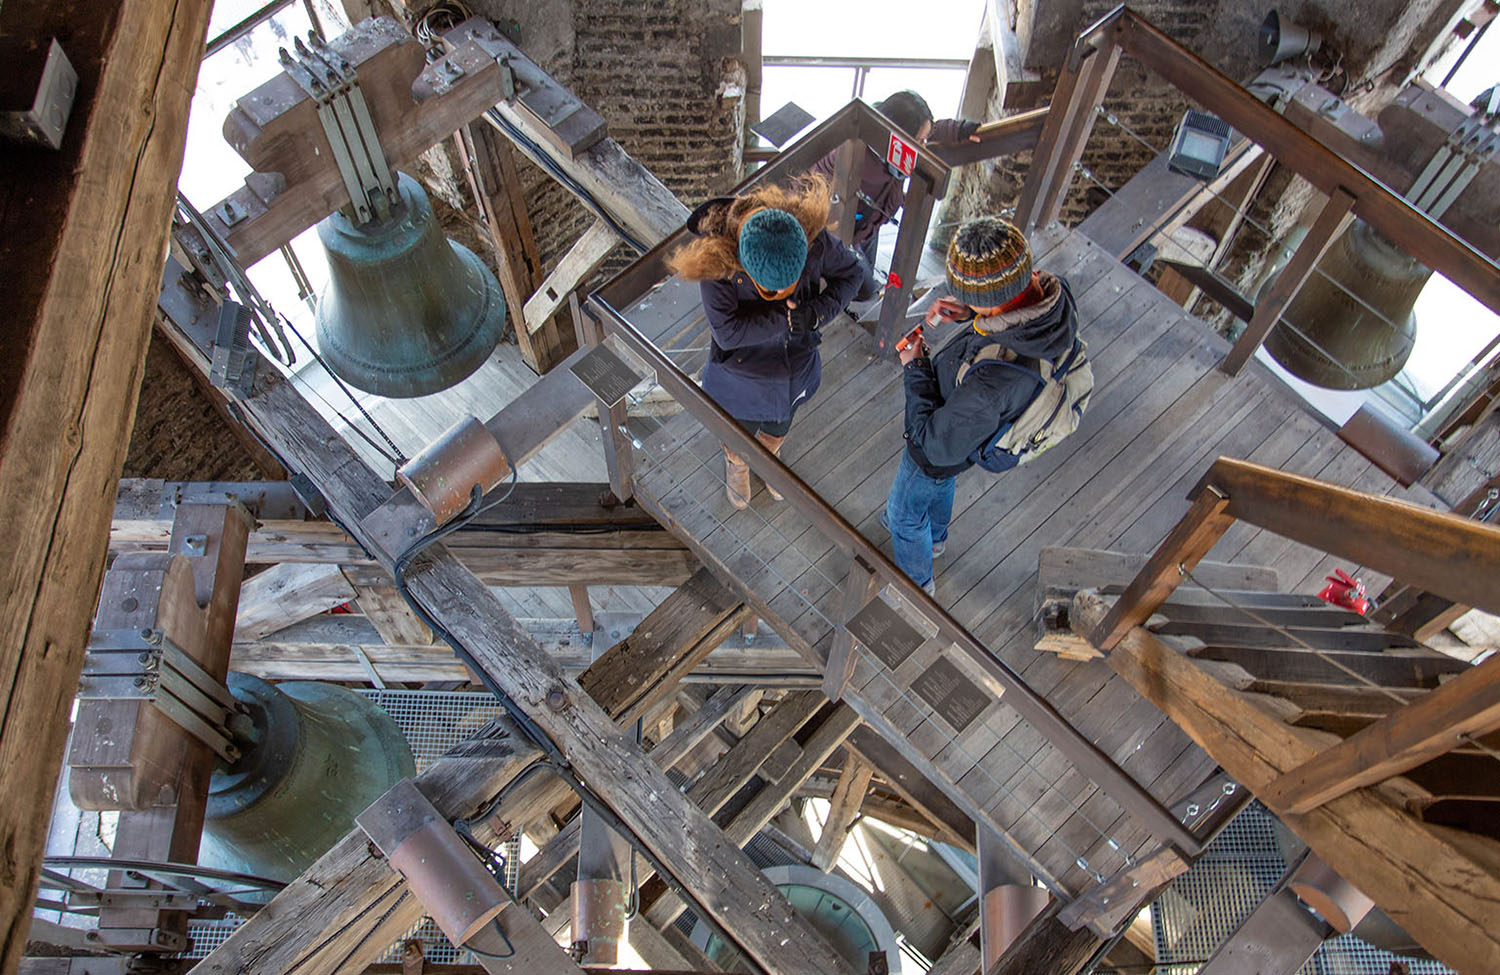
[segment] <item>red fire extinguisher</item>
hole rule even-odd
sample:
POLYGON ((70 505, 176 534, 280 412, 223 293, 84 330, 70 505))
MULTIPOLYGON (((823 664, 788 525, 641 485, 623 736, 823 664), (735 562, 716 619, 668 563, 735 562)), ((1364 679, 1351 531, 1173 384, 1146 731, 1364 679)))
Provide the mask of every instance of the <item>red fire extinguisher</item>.
POLYGON ((1318 598, 1330 604, 1344 608, 1363 616, 1368 614, 1374 605, 1368 597, 1364 584, 1341 569, 1335 569, 1334 574, 1326 577, 1328 584, 1318 594, 1318 598))

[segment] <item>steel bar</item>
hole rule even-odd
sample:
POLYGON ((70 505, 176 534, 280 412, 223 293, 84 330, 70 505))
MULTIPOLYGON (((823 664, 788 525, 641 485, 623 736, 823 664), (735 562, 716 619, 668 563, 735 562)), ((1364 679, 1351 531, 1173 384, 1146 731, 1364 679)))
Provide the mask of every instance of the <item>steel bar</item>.
POLYGON ((1142 822, 1154 836, 1189 856, 1202 850, 1203 843, 1152 796, 1064 718, 1019 675, 978 640, 817 494, 740 426, 598 292, 589 298, 589 305, 606 319, 606 325, 656 372, 657 381, 712 434, 749 462, 750 466, 837 547, 858 557, 911 606, 915 606, 986 675, 991 691, 1007 702, 1115 802, 1142 822))

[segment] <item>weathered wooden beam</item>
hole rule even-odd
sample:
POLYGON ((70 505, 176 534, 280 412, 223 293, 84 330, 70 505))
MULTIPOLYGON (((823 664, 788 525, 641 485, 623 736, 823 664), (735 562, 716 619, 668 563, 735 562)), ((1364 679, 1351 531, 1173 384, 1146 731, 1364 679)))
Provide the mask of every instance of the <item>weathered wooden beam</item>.
POLYGON ((435 646, 436 638, 432 630, 420 620, 394 587, 385 586, 359 587, 357 598, 359 609, 378 633, 385 644, 393 646, 435 646))
POLYGON ((14 972, 22 954, 71 707, 105 561, 99 542, 108 527, 110 503, 130 439, 185 141, 187 117, 212 4, 199 0, 163 4, 137 0, 100 5, 70 5, 31 0, 5 2, 0 33, 41 44, 58 36, 80 80, 61 150, 6 148, 0 211, 0 292, 6 296, 5 359, 0 366, 0 517, 12 550, 0 567, 0 762, 7 788, 0 826, 7 840, 0 861, 7 879, 0 894, 0 971, 14 972))
MULTIPOLYGON (((387 645, 371 621, 362 615, 319 615, 281 630, 262 640, 235 643, 232 669, 271 680, 367 681, 370 673, 355 651, 364 655, 384 682, 427 682, 471 679, 468 671, 446 643, 387 645)), ((772 687, 816 686, 821 676, 796 652, 770 633, 748 643, 737 632, 681 678, 685 683, 708 684, 751 682, 772 687)), ((519 621, 570 676, 580 674, 591 665, 590 650, 572 619, 525 619, 519 621)), ((605 613, 596 615, 597 639, 616 639, 635 630, 644 618, 638 614, 605 613)))
POLYGON ((246 580, 241 589, 235 633, 235 638, 240 641, 261 639, 283 628, 353 600, 357 594, 337 565, 312 565, 282 564, 270 568, 246 580))
POLYGON ((939 839, 974 853, 976 837, 974 824, 963 811, 925 777, 921 771, 872 729, 862 726, 851 733, 846 744, 849 749, 875 767, 887 784, 909 805, 917 810, 937 827, 939 839))
POLYGON ((1303 814, 1341 795, 1401 773, 1449 751, 1466 737, 1477 737, 1500 728, 1500 657, 1495 657, 1455 677, 1423 696, 1278 777, 1258 793, 1267 804, 1303 814))
POLYGON ((830 802, 830 809, 813 855, 812 865, 826 872, 836 863, 849 831, 861 809, 875 768, 851 752, 847 759, 830 802))
MULTIPOLYGON (((1492 922, 1493 904, 1500 901, 1500 878, 1492 864, 1500 863, 1500 851, 1493 842, 1424 825, 1391 800, 1386 787, 1357 789, 1302 815, 1272 808, 1322 859, 1367 895, 1441 960, 1460 971, 1500 971, 1500 936, 1492 922)), ((1328 736, 1285 725, 1209 676, 1197 664, 1140 627, 1128 631, 1108 657, 1109 666, 1189 734, 1232 777, 1257 795, 1279 776, 1312 758, 1324 745, 1328 736)), ((1075 600, 1073 615, 1078 626, 1091 629, 1107 615, 1107 602, 1096 594, 1082 593, 1075 600)))
POLYGON ((602 220, 596 220, 583 233, 543 281, 538 284, 524 305, 523 318, 516 321, 529 334, 534 334, 568 302, 568 295, 580 287, 588 276, 597 270, 620 242, 620 238, 602 220))
POLYGON ((1500 607, 1500 527, 1235 459, 1219 458, 1203 479, 1228 497, 1228 514, 1304 544, 1462 603, 1496 613, 1500 607))
POLYGON ((1172 592, 1183 578, 1182 571, 1191 571, 1235 520, 1226 513, 1227 503, 1221 492, 1211 487, 1201 487, 1195 493, 1191 507, 1148 560, 1100 625, 1098 631, 1089 633, 1089 638, 1100 650, 1108 652, 1123 635, 1133 627, 1146 621, 1172 592))

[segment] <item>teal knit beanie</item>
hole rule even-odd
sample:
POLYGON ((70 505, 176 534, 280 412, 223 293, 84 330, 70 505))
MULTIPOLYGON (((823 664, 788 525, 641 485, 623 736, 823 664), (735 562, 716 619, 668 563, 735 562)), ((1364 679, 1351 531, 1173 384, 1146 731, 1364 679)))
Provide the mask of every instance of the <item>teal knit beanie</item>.
POLYGON ((755 213, 742 225, 738 240, 738 259, 751 278, 767 292, 778 292, 798 282, 804 268, 808 252, 808 241, 802 226, 789 212, 776 209, 764 209, 755 213))

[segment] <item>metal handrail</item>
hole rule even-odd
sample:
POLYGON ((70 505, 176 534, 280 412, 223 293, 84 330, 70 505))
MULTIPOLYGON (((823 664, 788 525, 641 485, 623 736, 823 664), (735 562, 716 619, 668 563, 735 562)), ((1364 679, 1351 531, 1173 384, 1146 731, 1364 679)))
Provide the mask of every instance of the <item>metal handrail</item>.
POLYGON ((609 301, 604 290, 589 296, 587 307, 605 320, 607 330, 626 344, 656 375, 656 381, 710 432, 748 462, 753 469, 841 550, 861 559, 907 603, 916 607, 986 675, 993 691, 1022 716, 1110 798, 1142 822, 1157 839, 1190 856, 1202 850, 1203 841, 1176 819, 1161 803, 1076 728, 1018 674, 973 635, 850 524, 816 492, 745 430, 609 301))

